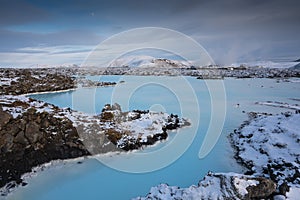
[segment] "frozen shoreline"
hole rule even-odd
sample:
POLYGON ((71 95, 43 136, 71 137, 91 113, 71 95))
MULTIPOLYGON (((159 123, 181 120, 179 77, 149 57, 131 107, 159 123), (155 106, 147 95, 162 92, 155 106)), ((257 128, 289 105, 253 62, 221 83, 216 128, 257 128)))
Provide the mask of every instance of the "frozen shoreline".
MULTIPOLYGON (((299 161, 300 135, 299 131, 300 129, 300 117, 299 110, 274 115, 255 113, 250 113, 250 120, 245 122, 240 128, 230 135, 231 142, 236 151, 236 159, 250 171, 246 173, 254 175, 260 175, 269 178, 277 183, 277 193, 282 196, 289 195, 289 190, 294 191, 300 191, 300 165, 299 161)), ((287 106, 290 109, 295 109, 295 107, 287 106)), ((279 103, 281 106, 283 103, 279 103)))
POLYGON ((263 177, 276 184, 272 186, 270 181, 270 189, 274 186, 273 191, 263 197, 261 196, 258 198, 274 198, 284 200, 294 200, 300 192, 300 165, 299 161, 300 137, 300 115, 298 111, 298 107, 279 102, 262 102, 259 104, 267 106, 280 106, 284 105, 284 107, 292 110, 296 109, 295 113, 290 112, 274 115, 254 113, 249 113, 250 119, 243 123, 238 130, 229 135, 232 145, 236 152, 235 159, 249 170, 245 175, 230 173, 220 173, 224 177, 220 179, 220 174, 216 173, 210 173, 203 178, 198 184, 198 186, 193 185, 188 188, 180 188, 176 186, 170 186, 163 184, 152 187, 149 193, 144 197, 139 197, 134 199, 141 200, 150 198, 159 199, 174 199, 178 198, 199 199, 217 198, 222 199, 230 198, 235 199, 248 199, 251 197, 245 195, 250 191, 249 184, 240 184, 239 188, 233 187, 228 187, 230 180, 242 177, 263 177), (244 196, 239 193, 239 191, 245 191, 244 196), (220 188, 220 182, 223 186, 220 188))

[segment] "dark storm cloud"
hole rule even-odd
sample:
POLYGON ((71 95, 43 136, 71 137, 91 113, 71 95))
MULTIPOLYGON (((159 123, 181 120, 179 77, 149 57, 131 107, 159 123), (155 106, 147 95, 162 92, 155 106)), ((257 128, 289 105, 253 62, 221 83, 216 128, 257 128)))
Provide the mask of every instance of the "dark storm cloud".
POLYGON ((250 1, 242 0, 212 0, 208 1, 198 0, 182 1, 184 0, 150 1, 132 0, 124 1, 110 0, 112 1, 94 0, 86 1, 82 0, 52 1, 29 0, 25 1, 9 1, 3 0, 0 7, 0 40, 1 44, 0 51, 17 51, 22 48, 33 47, 41 44, 51 47, 66 45, 96 45, 105 38, 119 32, 138 27, 149 26, 163 27, 173 29, 188 35, 204 46, 217 62, 229 63, 242 60, 267 59, 276 56, 296 56, 300 49, 300 11, 299 13, 300 2, 296 0, 254 0, 250 1))
POLYGON ((44 46, 49 46, 72 45, 93 45, 98 43, 102 38, 97 34, 82 30, 71 30, 59 32, 43 34, 39 33, 23 32, 19 32, 4 30, 0 30, 0 42, 1 40, 0 52, 11 51, 11 52, 16 51, 21 48, 29 47, 44 46))
POLYGON ((19 0, 2 0, 0 4, 0 26, 10 25, 14 25, 25 24, 30 22, 34 22, 41 21, 47 18, 48 16, 46 10, 43 10, 27 2, 19 0))

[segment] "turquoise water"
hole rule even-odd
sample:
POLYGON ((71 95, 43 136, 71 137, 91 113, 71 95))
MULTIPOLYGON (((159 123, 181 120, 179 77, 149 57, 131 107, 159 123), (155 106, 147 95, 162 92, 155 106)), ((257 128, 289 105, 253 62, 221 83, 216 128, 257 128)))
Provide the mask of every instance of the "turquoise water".
MULTIPOLYGON (((159 110, 178 114, 183 117, 189 118, 192 122, 192 126, 182 129, 171 135, 167 142, 158 144, 154 147, 146 148, 136 154, 141 154, 160 150, 176 141, 176 137, 181 137, 182 142, 186 138, 193 138, 192 132, 196 129, 196 134, 187 150, 174 162, 158 170, 141 173, 123 172, 107 166, 93 158, 83 160, 82 165, 72 161, 62 166, 54 167, 41 172, 29 180, 29 184, 16 190, 8 199, 40 199, 44 200, 57 199, 128 199, 147 194, 152 186, 163 183, 185 187, 198 183, 208 171, 219 172, 242 172, 241 168, 236 164, 232 157, 233 153, 226 136, 240 125, 248 116, 241 111, 253 111, 279 113, 287 109, 264 106, 253 104, 257 101, 269 101, 267 100, 286 102, 294 104, 298 102, 290 98, 299 98, 300 83, 278 83, 271 79, 225 79, 223 82, 226 89, 226 118, 220 138, 210 153, 202 159, 197 156, 206 134, 211 117, 220 115, 217 109, 212 111, 210 94, 207 89, 207 82, 190 77, 185 77, 186 82, 192 87, 188 89, 186 84, 174 77, 142 77, 104 76, 100 80, 111 81, 117 81, 124 80, 117 91, 114 87, 100 88, 83 88, 67 92, 32 95, 30 96, 63 107, 71 107, 89 113, 99 113, 106 103, 118 102, 126 110, 130 109, 159 110), (198 107, 195 109, 195 100, 189 95, 182 95, 178 93, 188 93, 191 88, 195 93, 198 107), (133 90, 128 89, 132 80, 139 84, 133 90), (165 82, 161 82, 162 78, 165 82)), ((158 165, 165 162, 168 158, 173 156, 171 151, 169 154, 162 154, 153 158, 136 163, 131 154, 112 155, 107 157, 110 163, 119 162, 124 163, 124 169, 127 169, 128 165, 139 165, 145 168, 152 164, 158 165)), ((97 81, 100 77, 88 77, 97 81)), ((220 80, 209 80, 213 83, 220 82, 220 80)), ((173 145, 174 155, 178 149, 173 145)))

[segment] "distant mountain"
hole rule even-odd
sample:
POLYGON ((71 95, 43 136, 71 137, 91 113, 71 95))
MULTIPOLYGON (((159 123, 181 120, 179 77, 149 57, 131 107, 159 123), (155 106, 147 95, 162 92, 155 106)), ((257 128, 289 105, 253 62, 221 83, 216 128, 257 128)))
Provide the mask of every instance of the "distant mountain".
POLYGON ((294 60, 293 62, 300 62, 300 59, 296 59, 298 60, 294 60))
POLYGON ((161 67, 167 67, 169 68, 174 67, 174 68, 187 67, 191 65, 188 62, 184 61, 173 60, 160 58, 156 58, 149 56, 126 56, 128 57, 123 57, 115 60, 108 66, 113 67, 161 67))
POLYGON ((122 57, 115 60, 108 66, 111 67, 126 67, 124 66, 133 67, 138 67, 144 65, 152 65, 155 59, 154 57, 148 56, 125 56, 127 57, 122 57))
POLYGON ((184 61, 173 60, 165 59, 156 59, 153 61, 155 66, 160 67, 170 67, 179 68, 184 67, 188 67, 191 65, 188 62, 184 61))

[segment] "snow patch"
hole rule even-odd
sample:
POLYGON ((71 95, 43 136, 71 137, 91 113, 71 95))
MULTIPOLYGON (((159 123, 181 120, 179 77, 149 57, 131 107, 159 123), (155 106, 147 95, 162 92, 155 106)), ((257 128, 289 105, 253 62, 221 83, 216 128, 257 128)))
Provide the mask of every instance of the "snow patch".
POLYGON ((288 112, 272 116, 268 115, 258 115, 249 122, 243 125, 241 129, 230 135, 234 146, 237 150, 237 157, 241 159, 242 163, 246 165, 255 175, 268 177, 277 182, 278 186, 282 185, 286 181, 289 187, 299 186, 300 182, 299 175, 300 163, 299 165, 300 151, 299 153, 300 145, 300 114, 295 114, 288 112))
POLYGON ((248 195, 248 192, 246 188, 250 186, 254 186, 260 183, 258 182, 260 181, 253 180, 249 180, 237 178, 236 179, 235 177, 233 182, 236 188, 238 189, 239 193, 243 195, 244 197, 247 193, 248 195))

